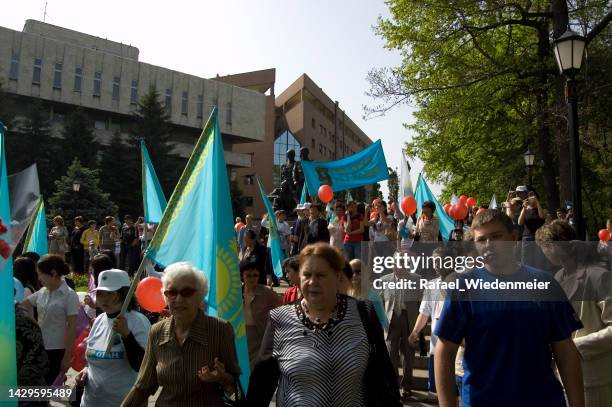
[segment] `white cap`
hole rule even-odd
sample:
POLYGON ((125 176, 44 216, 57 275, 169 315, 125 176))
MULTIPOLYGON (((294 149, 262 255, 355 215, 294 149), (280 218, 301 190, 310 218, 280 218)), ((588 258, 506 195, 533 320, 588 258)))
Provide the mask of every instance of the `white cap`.
POLYGON ((128 275, 125 271, 117 269, 112 269, 101 272, 98 277, 98 285, 96 290, 105 291, 116 291, 123 287, 130 287, 131 283, 128 275))
POLYGON ((517 186, 515 191, 518 192, 528 192, 528 190, 527 186, 526 186, 520 185, 522 186, 517 186))
POLYGON ((304 205, 303 204, 299 204, 296 206, 296 210, 302 210, 304 209, 304 205))
POLYGON ((311 203, 307 202, 303 204, 303 209, 310 209, 312 205, 311 203))

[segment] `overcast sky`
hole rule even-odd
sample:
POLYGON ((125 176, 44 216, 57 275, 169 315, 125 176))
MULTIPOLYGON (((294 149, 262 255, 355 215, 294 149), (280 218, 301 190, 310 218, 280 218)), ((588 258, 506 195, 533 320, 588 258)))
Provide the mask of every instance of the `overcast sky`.
MULTIPOLYGON (((135 46, 140 49, 140 61, 203 77, 232 74, 269 68, 276 68, 275 94, 279 94, 303 73, 307 73, 333 100, 338 100, 341 107, 372 140, 382 139, 388 166, 400 168, 401 149, 412 134, 402 125, 413 120, 411 107, 402 106, 382 117, 363 120, 363 105, 373 104, 373 100, 364 94, 368 90, 367 73, 371 68, 397 66, 401 61, 399 54, 383 48, 383 40, 374 35, 372 28, 378 16, 388 16, 388 10, 382 0, 274 0, 176 1, 164 2, 133 0, 80 1, 66 0, 21 0, 12 2, 0 15, 0 25, 21 31, 26 19, 43 20, 43 11, 47 2, 46 22, 135 46)), ((412 163, 412 178, 414 183, 423 165, 418 160, 412 163)), ((440 187, 431 184, 434 193, 439 193, 440 187)), ((382 187, 387 200, 386 185, 382 187)))

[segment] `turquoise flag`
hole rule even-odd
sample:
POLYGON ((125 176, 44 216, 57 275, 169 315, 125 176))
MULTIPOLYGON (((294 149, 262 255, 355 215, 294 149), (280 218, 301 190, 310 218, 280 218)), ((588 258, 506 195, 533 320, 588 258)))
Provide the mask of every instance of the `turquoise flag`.
POLYGON ((432 201, 436 206, 436 210, 435 212, 436 216, 439 220, 440 232, 444 241, 448 240, 450 233, 454 228, 454 222, 444 210, 440 203, 431 191, 421 173, 419 176, 415 193, 415 198, 417 202, 417 216, 420 216, 422 206, 425 201, 432 201))
POLYGON ((214 108, 170 199, 145 256, 165 267, 177 261, 188 261, 204 272, 209 282, 209 292, 206 299, 209 315, 217 316, 230 322, 234 328, 236 349, 240 368, 242 373, 240 379, 243 388, 247 388, 250 374, 249 365, 249 358, 243 309, 242 291, 233 221, 232 216, 228 177, 218 119, 218 110, 214 108))
POLYGON ((157 177, 145 144, 143 138, 140 141, 141 148, 142 174, 142 189, 144 213, 144 219, 146 223, 158 224, 160 221, 167 204, 162 188, 157 177))
MULTIPOLYGON (((11 240, 11 215, 7 171, 6 164, 5 135, 6 127, 0 121, 0 218, 5 227, 0 237, 0 351, 0 386, 13 387, 17 386, 15 320, 14 295, 14 284, 11 255, 13 247, 11 240)), ((17 406, 17 401, 13 402, 3 402, 3 405, 12 406, 17 406)))
POLYGON ((301 205, 303 205, 305 202, 306 204, 307 194, 307 185, 308 184, 304 183, 303 188, 301 193, 300 204, 301 205))
POLYGON ((269 236, 271 257, 274 273, 279 278, 283 277, 282 266, 284 258, 279 235, 275 213, 270 202, 265 193, 259 177, 257 177, 257 181, 262 199, 266 207, 268 214, 269 232, 269 236))
POLYGON ((381 141, 379 140, 374 143, 363 150, 348 157, 338 160, 329 162, 301 161, 301 165, 304 173, 305 181, 308 185, 308 190, 312 193, 316 193, 321 185, 326 184, 331 186, 334 192, 337 192, 352 188, 373 184, 379 181, 386 180, 389 176, 388 169, 381 141))
POLYGON ((24 244, 24 252, 36 252, 40 257, 48 253, 47 226, 45 209, 43 197, 40 196, 29 227, 24 244))

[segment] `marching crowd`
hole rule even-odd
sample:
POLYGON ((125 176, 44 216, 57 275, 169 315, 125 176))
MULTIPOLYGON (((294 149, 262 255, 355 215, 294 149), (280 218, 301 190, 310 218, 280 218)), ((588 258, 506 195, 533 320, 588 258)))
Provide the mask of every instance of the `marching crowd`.
MULTIPOLYGON (((49 254, 23 253, 15 259, 18 378, 20 386, 60 385, 70 367, 76 370, 77 406, 142 406, 156 391, 158 406, 267 406, 276 394, 276 406, 398 406, 407 401, 439 402, 443 406, 612 406, 612 286, 608 245, 593 251, 575 239, 570 217, 561 209, 556 220, 548 219, 535 195, 518 189, 498 208, 469 211, 465 221, 457 222, 448 240, 474 242, 473 252, 484 257, 486 266, 458 273, 446 267, 418 270, 395 269, 382 277, 386 281, 432 278, 436 281, 463 281, 471 279, 515 281, 546 280, 563 298, 549 302, 496 300, 476 301, 460 292, 429 289, 412 291, 384 289, 372 294, 367 278, 361 279, 372 249, 378 256, 426 250, 434 258, 456 254, 451 246, 443 244, 435 204, 424 202, 420 216, 405 216, 379 199, 369 208, 364 203, 335 201, 327 206, 308 203, 297 206, 297 219, 290 225, 283 210, 275 213, 283 255, 283 277, 289 286, 281 296, 272 266, 267 215, 257 224, 252 214, 236 221, 244 315, 251 373, 248 388, 242 389, 233 329, 228 322, 207 315, 203 300, 209 289, 204 273, 188 263, 174 263, 161 272, 162 289, 168 308, 157 315, 139 309, 133 297, 125 314, 119 315, 144 249, 154 230, 127 214, 122 225, 117 215, 106 217, 102 228, 77 216, 70 232, 61 217, 55 217, 49 235, 49 254), (421 400, 414 392, 412 376, 416 348, 429 355, 429 396, 421 400), (77 295, 70 275, 90 275, 89 293, 77 295), (524 249, 520 258, 496 243, 520 241, 524 249), (430 346, 424 342, 424 331, 431 319, 430 346), (567 241, 569 250, 561 250, 552 242, 567 241), (531 256, 536 247, 543 255, 531 256), (434 249, 428 242, 440 242, 434 249)), ((20 405, 46 405, 39 402, 20 402, 20 405)))

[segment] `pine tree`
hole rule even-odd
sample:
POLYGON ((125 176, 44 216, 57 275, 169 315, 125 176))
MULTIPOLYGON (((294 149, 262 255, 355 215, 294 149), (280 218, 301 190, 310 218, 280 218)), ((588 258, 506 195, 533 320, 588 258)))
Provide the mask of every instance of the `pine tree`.
POLYGON ((109 145, 103 148, 99 166, 101 187, 110 194, 111 199, 118 205, 120 213, 125 214, 138 214, 142 213, 142 201, 140 183, 140 158, 138 152, 130 145, 124 143, 120 133, 116 132, 112 138, 109 145))
POLYGON ((101 221, 105 216, 113 214, 117 211, 117 205, 109 199, 109 194, 102 191, 99 185, 100 181, 98 175, 98 171, 83 166, 77 157, 69 167, 66 175, 62 176, 60 180, 55 181, 56 191, 49 200, 50 207, 49 214, 52 217, 59 215, 68 219, 73 219, 75 215, 82 215, 86 220, 94 220, 101 221), (74 192, 73 187, 74 181, 80 181, 80 187, 79 192, 74 192))
POLYGON ((67 116, 63 132, 63 138, 62 144, 64 163, 66 164, 73 161, 76 157, 85 167, 93 168, 97 168, 97 156, 100 146, 93 133, 93 128, 83 109, 77 108, 67 116))
POLYGON ((131 131, 131 143, 137 151, 139 148, 140 139, 144 139, 152 162, 154 166, 163 190, 166 196, 169 197, 180 174, 182 167, 178 170, 171 164, 176 161, 176 156, 172 153, 173 147, 170 141, 171 133, 171 126, 168 113, 164 106, 160 101, 160 96, 153 85, 140 101, 135 116, 136 122, 131 131))

